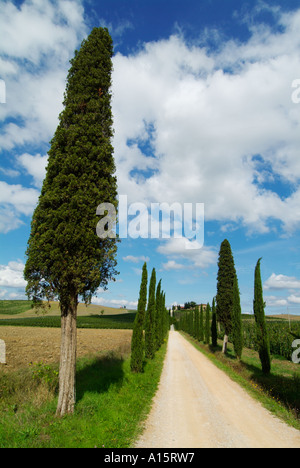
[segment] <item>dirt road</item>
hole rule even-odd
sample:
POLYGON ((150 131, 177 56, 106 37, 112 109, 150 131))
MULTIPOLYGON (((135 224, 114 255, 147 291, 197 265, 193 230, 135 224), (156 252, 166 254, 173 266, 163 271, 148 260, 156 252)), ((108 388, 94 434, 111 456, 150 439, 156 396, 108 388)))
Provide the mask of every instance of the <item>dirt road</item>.
POLYGON ((243 389, 215 366, 189 343, 177 332, 170 331, 168 349, 159 389, 155 398, 152 410, 146 423, 145 431, 135 447, 156 448, 300 448, 300 432, 289 427, 273 416, 258 403, 249 396, 243 389))

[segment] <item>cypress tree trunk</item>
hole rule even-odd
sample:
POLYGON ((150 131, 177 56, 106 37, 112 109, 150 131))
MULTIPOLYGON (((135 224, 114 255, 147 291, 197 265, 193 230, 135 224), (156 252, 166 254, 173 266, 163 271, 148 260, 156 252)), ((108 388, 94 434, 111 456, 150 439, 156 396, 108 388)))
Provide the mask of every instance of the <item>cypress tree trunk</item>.
POLYGON ((229 338, 227 334, 225 333, 223 341, 222 353, 225 354, 227 353, 227 350, 229 338))
POLYGON ((271 364, 270 345, 269 338, 266 325, 265 314, 265 304, 263 298, 263 290, 262 286, 260 265, 261 259, 259 259, 256 266, 255 273, 254 301, 254 312, 257 328, 257 340, 259 351, 259 356, 261 361, 263 373, 267 375, 271 372, 271 364))
POLYGON ((61 311, 61 345, 60 360, 59 383, 59 395, 56 413, 57 416, 62 416, 68 413, 73 413, 76 400, 76 367, 77 345, 77 313, 78 299, 76 293, 72 293, 69 304, 60 303, 61 311))

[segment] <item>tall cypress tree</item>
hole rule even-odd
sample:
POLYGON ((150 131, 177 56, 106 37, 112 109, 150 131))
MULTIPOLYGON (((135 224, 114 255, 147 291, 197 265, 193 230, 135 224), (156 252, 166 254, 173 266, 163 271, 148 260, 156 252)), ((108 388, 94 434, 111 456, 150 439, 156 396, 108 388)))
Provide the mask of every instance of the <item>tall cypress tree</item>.
POLYGON ((144 326, 145 314, 147 303, 147 282, 148 280, 147 265, 145 262, 143 266, 142 275, 138 304, 137 314, 134 322, 132 339, 131 346, 131 371, 137 373, 141 373, 143 368, 144 350, 144 326))
POLYGON ((161 342, 160 344, 161 327, 162 323, 161 319, 162 313, 163 291, 161 289, 161 285, 162 281, 161 279, 158 283, 156 290, 156 301, 155 299, 156 307, 155 311, 154 330, 154 342, 155 350, 159 349, 161 342))
POLYGON ((148 304, 145 321, 145 354, 146 358, 154 359, 155 350, 155 329, 156 307, 156 273, 155 268, 153 268, 150 281, 149 290, 149 295, 148 304))
POLYGON ((261 362, 262 366, 262 370, 264 374, 269 374, 271 370, 271 366, 270 345, 269 336, 267 330, 265 316, 265 304, 263 298, 263 292, 261 276, 261 271, 260 267, 261 259, 259 259, 256 266, 255 271, 254 299, 254 313, 256 322, 257 334, 257 340, 259 351, 259 355, 261 362))
POLYGON ((232 320, 233 298, 233 292, 234 280, 236 276, 236 272, 231 247, 229 241, 226 239, 222 242, 219 254, 217 285, 217 294, 216 298, 217 306, 217 320, 223 325, 225 332, 223 346, 223 353, 225 354, 227 350, 228 337, 232 330, 232 320))
POLYGON ((83 41, 80 50, 75 52, 68 75, 63 110, 59 117, 59 124, 51 143, 47 171, 38 204, 33 215, 27 253, 27 260, 24 275, 28 283, 27 293, 36 303, 45 299, 58 299, 60 303, 62 332, 58 406, 57 411, 58 416, 73 412, 75 403, 76 339, 77 308, 79 296, 89 303, 92 296, 100 286, 105 288, 116 273, 116 239, 108 237, 101 239, 96 236, 96 227, 99 220, 96 215, 97 206, 105 202, 117 207, 117 187, 113 154, 112 140, 111 83, 113 44, 107 29, 95 28, 87 39, 83 41))
POLYGON ((217 318, 215 302, 215 298, 213 298, 212 309, 212 320, 211 327, 212 345, 213 347, 217 347, 217 318))
POLYGON ((238 279, 236 275, 234 282, 233 293, 233 299, 232 322, 232 339, 236 356, 241 359, 243 348, 243 335, 242 318, 242 314, 240 300, 240 293, 238 283, 238 279))
POLYGON ((200 313, 199 308, 200 307, 196 306, 195 311, 195 326, 196 332, 195 337, 197 341, 200 341, 200 313))
POLYGON ((204 316, 203 307, 201 303, 200 310, 199 327, 199 341, 202 342, 204 341, 204 316))
POLYGON ((208 303, 206 308, 205 321, 205 334, 204 332, 205 343, 208 344, 210 343, 210 320, 211 308, 209 303, 208 303))

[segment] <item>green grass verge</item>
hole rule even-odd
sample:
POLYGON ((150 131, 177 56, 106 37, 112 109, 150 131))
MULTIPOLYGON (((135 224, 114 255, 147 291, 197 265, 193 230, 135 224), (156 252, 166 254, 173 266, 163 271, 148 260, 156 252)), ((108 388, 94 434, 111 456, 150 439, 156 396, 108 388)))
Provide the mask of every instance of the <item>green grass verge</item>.
POLYGON ((130 358, 114 353, 82 359, 77 364, 77 400, 75 413, 60 419, 55 417, 57 398, 57 368, 40 364, 14 374, 0 374, 0 448, 128 448, 132 446, 142 429, 142 423, 146 418, 150 410, 152 400, 157 390, 166 351, 165 343, 152 361, 146 361, 143 374, 132 374, 130 370, 130 358))
MULTIPOLYGON (((136 313, 122 313, 124 314, 112 315, 105 315, 77 316, 77 328, 112 329, 132 329, 136 313)), ((59 328, 61 327, 61 318, 58 316, 40 316, 36 317, 17 318, 9 319, 0 319, 0 326, 23 326, 36 327, 59 328)))
POLYGON ((183 332, 180 332, 193 346, 209 358, 216 366, 222 370, 233 380, 243 387, 250 395, 256 399, 267 409, 273 414, 281 419, 296 429, 300 430, 300 366, 281 358, 272 357, 272 371, 269 376, 265 376, 262 372, 258 353, 250 349, 244 348, 241 362, 239 362, 235 357, 232 344, 228 343, 228 352, 226 356, 221 353, 222 348, 221 344, 215 349, 210 346, 199 343, 193 338, 183 332))

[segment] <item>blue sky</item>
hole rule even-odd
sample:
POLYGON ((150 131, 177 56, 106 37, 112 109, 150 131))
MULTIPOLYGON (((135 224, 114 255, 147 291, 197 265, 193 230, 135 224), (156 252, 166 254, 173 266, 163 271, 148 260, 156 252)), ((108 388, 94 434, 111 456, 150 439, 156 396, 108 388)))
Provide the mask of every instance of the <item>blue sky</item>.
POLYGON ((167 296, 168 305, 190 301, 210 303, 216 292, 217 260, 221 242, 227 237, 231 244, 239 279, 243 312, 252 313, 254 270, 258 258, 263 257, 262 270, 267 313, 300 313, 300 157, 300 99, 299 84, 294 81, 300 79, 299 1, 181 0, 36 0, 14 1, 2 0, 0 7, 0 80, 6 84, 5 103, 0 102, 0 299, 24 298, 25 283, 22 276, 32 213, 37 202, 45 172, 49 143, 57 126, 70 59, 94 26, 107 26, 112 36, 115 47, 112 99, 115 133, 114 142, 119 194, 128 196, 128 205, 141 202, 150 210, 151 203, 205 204, 204 247, 191 250, 190 239, 167 239, 133 238, 123 239, 119 246, 118 257, 119 276, 106 292, 100 290, 93 302, 103 305, 134 307, 137 302, 141 269, 146 259, 149 271, 155 267, 167 296))

